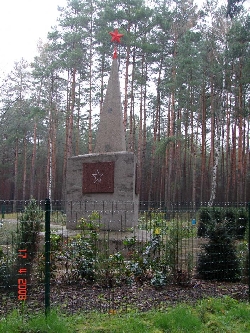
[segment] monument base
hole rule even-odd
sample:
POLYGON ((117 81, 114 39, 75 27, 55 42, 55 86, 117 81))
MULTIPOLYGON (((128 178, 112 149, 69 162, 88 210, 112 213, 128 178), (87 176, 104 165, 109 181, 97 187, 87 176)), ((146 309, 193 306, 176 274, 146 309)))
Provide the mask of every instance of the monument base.
POLYGON ((82 217, 87 221, 90 215, 95 211, 96 224, 103 230, 125 231, 137 225, 138 219, 139 196, 136 192, 136 158, 133 152, 110 152, 108 153, 101 153, 82 155, 71 157, 68 161, 66 189, 66 197, 67 203, 66 207, 67 225, 67 229, 76 229, 81 222, 82 217))

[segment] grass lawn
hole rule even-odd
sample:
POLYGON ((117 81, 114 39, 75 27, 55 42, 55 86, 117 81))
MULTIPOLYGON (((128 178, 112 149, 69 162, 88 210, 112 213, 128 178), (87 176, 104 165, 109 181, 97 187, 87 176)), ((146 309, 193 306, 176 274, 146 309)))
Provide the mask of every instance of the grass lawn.
POLYGON ((4 318, 0 318, 0 333, 47 333, 51 332, 56 333, 79 333, 83 332, 90 333, 159 333, 172 332, 170 333, 199 332, 204 333, 208 332, 239 333, 250 332, 250 304, 237 301, 228 297, 217 299, 212 298, 200 301, 193 306, 182 304, 175 307, 170 307, 162 311, 152 311, 140 313, 135 311, 124 314, 117 312, 108 314, 94 313, 72 315, 64 315, 58 311, 51 311, 50 315, 46 319, 43 313, 34 315, 26 313, 25 307, 20 310, 16 310, 4 318))

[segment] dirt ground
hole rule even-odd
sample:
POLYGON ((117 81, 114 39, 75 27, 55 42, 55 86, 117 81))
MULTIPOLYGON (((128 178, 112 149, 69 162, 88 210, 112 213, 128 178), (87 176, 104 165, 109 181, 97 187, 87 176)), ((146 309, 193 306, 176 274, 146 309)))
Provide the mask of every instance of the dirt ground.
MULTIPOLYGON (((192 304, 205 298, 229 296, 240 301, 249 301, 249 295, 248 285, 239 283, 223 283, 194 280, 188 286, 172 285, 166 286, 160 289, 156 289, 150 285, 146 283, 142 285, 134 284, 130 286, 125 285, 120 287, 108 288, 104 288, 97 285, 87 285, 83 283, 79 283, 74 285, 68 285, 52 284, 50 287, 50 306, 60 308, 64 312, 68 313, 87 312, 94 310, 106 313, 126 312, 133 308, 139 311, 145 311, 155 309, 165 309, 170 306, 173 306, 179 303, 185 303, 192 304)), ((27 308, 31 311, 38 311, 44 309, 44 286, 41 285, 28 291, 27 308)), ((18 301, 13 297, 13 293, 8 295, 2 292, 0 296, 0 305, 1 303, 0 316, 18 306, 18 301)))

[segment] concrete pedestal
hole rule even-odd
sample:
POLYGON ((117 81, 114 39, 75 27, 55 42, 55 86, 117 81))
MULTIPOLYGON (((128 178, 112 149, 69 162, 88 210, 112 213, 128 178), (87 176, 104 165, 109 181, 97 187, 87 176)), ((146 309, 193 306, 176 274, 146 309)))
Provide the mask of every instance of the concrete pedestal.
POLYGON ((76 229, 81 218, 87 218, 93 211, 98 212, 100 228, 104 230, 125 231, 137 225, 138 219, 138 211, 139 199, 136 190, 136 158, 134 153, 124 151, 120 152, 96 153, 71 157, 68 161, 66 191, 67 205, 66 203, 67 225, 67 229, 76 229))

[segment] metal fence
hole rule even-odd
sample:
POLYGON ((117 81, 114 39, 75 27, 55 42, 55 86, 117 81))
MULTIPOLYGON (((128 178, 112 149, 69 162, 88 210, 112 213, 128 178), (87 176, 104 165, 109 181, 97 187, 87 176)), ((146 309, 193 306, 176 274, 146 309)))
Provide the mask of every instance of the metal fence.
POLYGON ((133 307, 142 310, 166 306, 170 303, 182 301, 195 301, 200 298, 210 296, 227 295, 241 299, 249 300, 249 238, 250 204, 219 204, 210 208, 203 204, 170 204, 167 210, 162 204, 150 203, 140 203, 138 223, 131 227, 131 223, 126 223, 126 218, 133 208, 133 203, 128 203, 124 206, 117 202, 78 202, 40 201, 29 201, 1 201, 0 240, 0 315, 26 303, 31 310, 49 310, 51 306, 74 312, 97 310, 105 312, 126 311, 133 307), (121 216, 123 228, 112 230, 112 216, 121 216), (77 206, 73 230, 68 220, 67 209, 69 205, 72 213, 77 206), (107 215, 110 220, 108 227, 101 222, 107 215))

